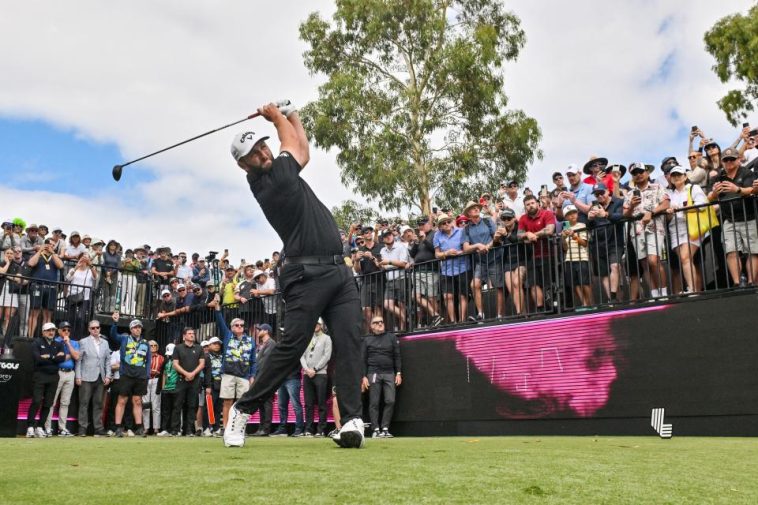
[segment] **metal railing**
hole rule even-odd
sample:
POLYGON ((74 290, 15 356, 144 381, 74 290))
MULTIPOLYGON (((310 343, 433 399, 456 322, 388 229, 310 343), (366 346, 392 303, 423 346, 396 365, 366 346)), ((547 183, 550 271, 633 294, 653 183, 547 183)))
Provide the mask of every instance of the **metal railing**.
MULTIPOLYGON (((404 332, 485 321, 518 319, 650 301, 666 297, 686 297, 758 283, 758 234, 755 196, 699 205, 651 216, 655 229, 639 217, 616 216, 611 219, 588 220, 586 230, 572 235, 558 228, 556 234, 532 244, 518 241, 514 231, 486 253, 463 254, 451 259, 436 260, 357 276, 366 332, 373 315, 384 315, 387 329, 404 332), (574 235, 584 236, 583 247, 572 246, 574 235)), ((56 318, 83 321, 93 313, 105 315, 118 308, 123 316, 138 317, 155 323, 151 336, 163 344, 177 341, 183 327, 193 327, 200 340, 217 335, 213 310, 208 305, 213 298, 204 287, 188 299, 172 295, 177 304, 164 305, 158 294, 163 285, 147 275, 116 269, 108 276, 102 274, 85 307, 71 311, 66 283, 42 283, 28 279, 27 291, 37 287, 53 290, 56 318)), ((268 323, 277 337, 285 309, 278 294, 253 298, 244 303, 229 303, 222 308, 226 321, 239 316, 249 325, 268 323)), ((24 334, 24 324, 19 324, 19 332, 24 334)))

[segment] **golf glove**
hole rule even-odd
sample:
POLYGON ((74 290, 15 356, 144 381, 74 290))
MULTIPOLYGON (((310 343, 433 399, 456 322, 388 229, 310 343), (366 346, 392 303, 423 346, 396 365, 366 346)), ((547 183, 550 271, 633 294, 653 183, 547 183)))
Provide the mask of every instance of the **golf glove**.
POLYGON ((296 107, 288 100, 284 100, 277 103, 279 103, 284 104, 278 107, 280 111, 285 117, 289 118, 289 117, 292 113, 297 111, 296 107))

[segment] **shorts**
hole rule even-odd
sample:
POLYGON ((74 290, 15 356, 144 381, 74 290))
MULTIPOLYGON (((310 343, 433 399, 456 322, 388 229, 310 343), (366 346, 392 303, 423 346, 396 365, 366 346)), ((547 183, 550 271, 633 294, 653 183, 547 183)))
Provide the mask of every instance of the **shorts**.
POLYGON ((570 287, 583 286, 590 285, 590 270, 588 261, 571 261, 569 262, 565 262, 565 281, 569 288, 570 287))
POLYGON ((665 254, 667 249, 666 245, 665 236, 663 233, 654 233, 646 230, 642 234, 634 236, 634 242, 635 252, 639 261, 645 259, 649 256, 657 256, 662 259, 665 259, 666 255, 665 254))
POLYGON ((415 271, 413 274, 413 282, 416 294, 428 298, 436 298, 439 294, 440 291, 439 282, 440 277, 438 273, 433 271, 415 271))
POLYGON ((360 291, 361 303, 362 308, 383 306, 384 278, 382 274, 370 274, 362 277, 362 283, 360 291))
POLYGON ((494 260, 476 263, 474 267, 474 277, 480 279, 484 283, 489 283, 496 288, 502 288, 504 285, 504 272, 502 266, 502 259, 498 260, 494 260))
POLYGON ((118 381, 117 394, 120 396, 145 396, 147 393, 147 384, 148 382, 146 378, 141 379, 139 378, 126 377, 122 376, 118 381))
POLYGON ((758 230, 756 227, 756 220, 737 222, 725 221, 722 226, 722 235, 724 243, 724 249, 725 253, 731 253, 737 251, 744 254, 749 254, 753 255, 758 254, 758 230))
POLYGON ((31 309, 39 309, 51 311, 56 309, 57 291, 55 287, 36 285, 32 285, 31 289, 30 304, 31 309))
POLYGON ((7 280, 4 285, 0 294, 0 307, 9 307, 18 308, 18 294, 10 292, 11 281, 7 280))
POLYGON ((600 243, 591 247, 592 270, 595 276, 605 277, 609 275, 610 271, 610 266, 613 264, 620 264, 622 259, 623 249, 622 247, 612 243, 608 244, 606 243, 600 244, 600 243))
POLYGON ((396 300, 401 303, 405 302, 406 295, 405 290, 405 278, 401 277, 402 278, 388 280, 385 282, 384 295, 384 300, 396 300))
POLYGON ((469 275, 465 272, 457 275, 449 276, 441 275, 441 289, 442 293, 468 297, 470 291, 469 284, 469 275))
POLYGON ((526 274, 527 285, 531 287, 535 286, 544 287, 546 283, 550 283, 550 279, 545 277, 545 273, 544 270, 548 270, 549 274, 549 268, 544 268, 542 258, 535 258, 535 260, 526 266, 527 276, 526 274))
POLYGON ((245 378, 226 374, 222 375, 219 397, 223 399, 237 399, 247 392, 250 386, 249 380, 245 378))

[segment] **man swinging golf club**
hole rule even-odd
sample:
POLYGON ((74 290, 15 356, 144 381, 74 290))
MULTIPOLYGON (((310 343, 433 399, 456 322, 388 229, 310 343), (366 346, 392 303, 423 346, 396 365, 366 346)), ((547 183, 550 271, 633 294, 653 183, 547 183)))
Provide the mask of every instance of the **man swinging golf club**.
POLYGON ((332 439, 343 448, 362 448, 364 437, 360 386, 362 376, 360 335, 362 320, 359 294, 350 269, 344 263, 339 231, 332 215, 299 174, 309 161, 309 147, 307 138, 297 112, 292 107, 269 104, 258 109, 259 114, 274 125, 281 144, 279 156, 275 158, 265 142, 268 138, 248 131, 237 135, 232 143, 231 152, 239 167, 246 172, 250 188, 269 222, 283 241, 281 268, 279 279, 286 313, 280 341, 258 373, 252 386, 230 409, 230 419, 224 434, 225 446, 244 446, 246 425, 250 414, 269 398, 297 365, 307 346, 318 318, 322 316, 331 330, 336 360, 336 385, 340 393, 338 399, 344 425, 332 439))

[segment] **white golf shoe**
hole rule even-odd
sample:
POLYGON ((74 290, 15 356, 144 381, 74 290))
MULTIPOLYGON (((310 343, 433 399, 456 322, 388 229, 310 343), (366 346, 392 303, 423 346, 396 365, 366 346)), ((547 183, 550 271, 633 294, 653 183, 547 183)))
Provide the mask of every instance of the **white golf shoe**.
POLYGON ((243 447, 245 442, 245 433, 249 415, 238 410, 235 403, 231 407, 229 411, 230 416, 228 425, 223 434, 224 445, 227 447, 243 447))
POLYGON ((346 448, 361 448, 364 444, 364 424, 361 418, 354 418, 344 424, 342 427, 331 439, 341 447, 346 448))

